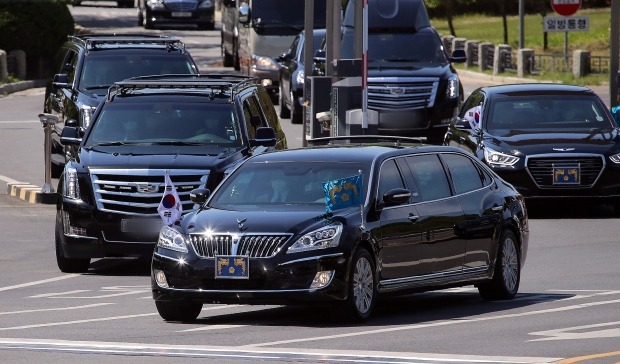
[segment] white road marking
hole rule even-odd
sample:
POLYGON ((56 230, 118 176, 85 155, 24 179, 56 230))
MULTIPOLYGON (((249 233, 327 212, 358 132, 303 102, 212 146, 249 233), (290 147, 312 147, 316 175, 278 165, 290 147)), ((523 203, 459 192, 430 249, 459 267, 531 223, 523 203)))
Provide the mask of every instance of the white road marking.
POLYGON ((81 275, 77 274, 67 274, 69 275, 65 275, 53 278, 26 283, 10 286, 4 287, 0 287, 0 292, 27 287, 58 281, 62 280, 67 279, 78 277, 81 275))
POLYGON ((241 346, 242 348, 268 346, 288 344, 300 342, 304 342, 326 340, 376 334, 383 333, 417 329, 433 327, 446 326, 459 324, 488 321, 502 319, 522 317, 574 310, 604 305, 620 303, 620 299, 614 300, 586 303, 562 307, 533 311, 518 313, 468 319, 453 320, 424 324, 406 325, 388 328, 373 330, 369 330, 343 334, 295 339, 270 342, 252 344, 241 346))
POLYGON ((237 328, 246 327, 250 325, 236 325, 232 324, 228 325, 221 324, 223 325, 209 325, 207 326, 190 329, 177 331, 175 332, 190 332, 203 331, 216 330, 233 329, 237 328))
POLYGON ((9 327, 0 328, 0 331, 18 330, 34 328, 47 327, 60 326, 78 324, 94 322, 107 321, 116 320, 137 318, 141 317, 154 316, 158 315, 158 313, 150 313, 146 314, 126 315, 121 316, 105 317, 100 318, 79 320, 59 322, 54 323, 36 324, 19 326, 9 327))
POLYGON ((37 120, 8 120, 0 121, 0 124, 16 124, 31 123, 35 123, 39 124, 41 123, 40 120, 36 119, 37 120))
POLYGON ((0 315, 25 314, 23 313, 34 313, 54 311, 60 311, 69 310, 84 309, 103 306, 110 305, 114 305, 114 303, 96 303, 98 304, 93 304, 77 306, 67 307, 54 308, 40 309, 24 310, 18 311, 0 312, 0 315))
POLYGON ((605 338, 611 338, 620 337, 620 321, 616 321, 612 322, 572 327, 530 333, 530 335, 545 336, 549 337, 544 338, 529 340, 533 342, 538 341, 563 340, 588 339, 605 338), (599 330, 586 331, 584 330, 606 327, 610 326, 617 326, 614 328, 599 330))
POLYGON ((54 297, 62 295, 72 294, 88 292, 92 291, 90 290, 74 290, 72 291, 60 292, 41 294, 37 295, 29 296, 29 298, 47 298, 54 297))
POLYGON ((13 184, 17 184, 21 183, 21 182, 5 176, 1 175, 0 176, 0 180, 4 181, 4 182, 13 184))

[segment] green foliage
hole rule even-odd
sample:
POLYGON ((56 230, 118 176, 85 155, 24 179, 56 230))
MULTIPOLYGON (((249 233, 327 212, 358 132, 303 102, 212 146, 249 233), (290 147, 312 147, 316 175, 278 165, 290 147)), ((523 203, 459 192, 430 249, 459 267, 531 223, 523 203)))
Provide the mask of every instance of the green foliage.
MULTIPOLYGON (((568 52, 577 49, 589 50, 593 55, 609 55, 610 27, 610 8, 598 8, 596 9, 582 9, 575 16, 589 16, 589 31, 583 32, 568 32, 568 52)), ((489 42, 496 45, 503 43, 502 17, 494 16, 470 14, 453 17, 453 23, 458 36, 470 40, 475 40, 489 42)), ((544 43, 543 20, 541 14, 527 14, 524 18, 524 48, 532 48, 537 53, 564 53, 564 32, 547 32, 548 50, 543 48, 544 43)), ((507 20, 508 24, 508 38, 509 44, 514 49, 518 48, 519 28, 519 16, 509 16, 507 20)), ((434 18, 430 21, 440 34, 445 35, 450 34, 447 19, 443 18, 434 18)), ((556 16, 553 12, 546 16, 556 16)))
POLYGON ((8 51, 20 49, 26 52, 27 57, 53 57, 61 45, 74 30, 74 20, 68 8, 66 0, 0 0, 0 48, 8 51))

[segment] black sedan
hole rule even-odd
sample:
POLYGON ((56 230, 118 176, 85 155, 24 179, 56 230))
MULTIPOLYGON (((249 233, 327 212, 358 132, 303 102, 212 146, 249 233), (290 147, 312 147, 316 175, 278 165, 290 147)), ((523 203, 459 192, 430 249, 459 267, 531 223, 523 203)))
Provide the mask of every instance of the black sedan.
POLYGON ((187 24, 194 25, 200 29, 213 30, 215 27, 215 0, 138 0, 137 5, 138 25, 142 26, 146 29, 150 29, 162 25, 179 25, 183 26, 187 24))
MULTIPOLYGON (((303 120, 302 110, 305 75, 304 61, 305 37, 305 31, 301 31, 295 38, 286 52, 279 56, 278 60, 280 64, 279 77, 280 117, 285 118, 291 118, 291 122, 295 124, 301 124, 303 120)), ((325 39, 326 29, 313 29, 313 53, 321 47, 322 41, 325 39)))
POLYGON ((580 198, 586 200, 599 199, 613 203, 618 207, 620 202, 620 144, 619 129, 609 110, 598 96, 588 87, 543 83, 536 84, 500 85, 479 88, 473 92, 463 105, 456 120, 451 124, 445 137, 444 144, 459 147, 471 152, 484 162, 529 200, 548 200, 568 198, 580 198))
POLYGON ((517 294, 521 270, 526 258, 529 236, 528 217, 522 197, 481 162, 457 148, 423 145, 406 147, 393 143, 388 145, 326 146, 267 153, 250 158, 230 174, 209 198, 207 190, 193 190, 193 199, 200 207, 182 218, 178 223, 162 228, 153 258, 151 276, 153 296, 159 313, 164 320, 183 321, 197 319, 204 303, 247 304, 327 304, 336 317, 357 321, 369 318, 379 295, 470 285, 476 286, 485 299, 511 299, 517 294))

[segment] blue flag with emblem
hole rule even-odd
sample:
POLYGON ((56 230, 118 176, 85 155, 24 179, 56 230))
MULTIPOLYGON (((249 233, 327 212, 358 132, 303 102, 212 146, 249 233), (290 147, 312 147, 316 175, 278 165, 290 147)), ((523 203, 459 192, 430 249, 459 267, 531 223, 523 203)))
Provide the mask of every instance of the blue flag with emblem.
POLYGON ((323 189, 325 196, 326 209, 328 213, 332 211, 349 207, 361 205, 362 203, 362 174, 352 176, 340 179, 323 182, 323 189))

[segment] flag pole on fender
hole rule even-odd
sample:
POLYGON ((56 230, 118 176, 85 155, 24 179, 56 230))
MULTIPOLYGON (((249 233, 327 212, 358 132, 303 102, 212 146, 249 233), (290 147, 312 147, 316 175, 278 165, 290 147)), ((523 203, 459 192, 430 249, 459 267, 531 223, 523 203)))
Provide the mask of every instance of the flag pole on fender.
POLYGON ((165 186, 163 195, 159 206, 157 210, 161 217, 165 225, 169 226, 173 224, 178 221, 182 214, 182 205, 176 189, 170 178, 167 169, 165 172, 165 186))

